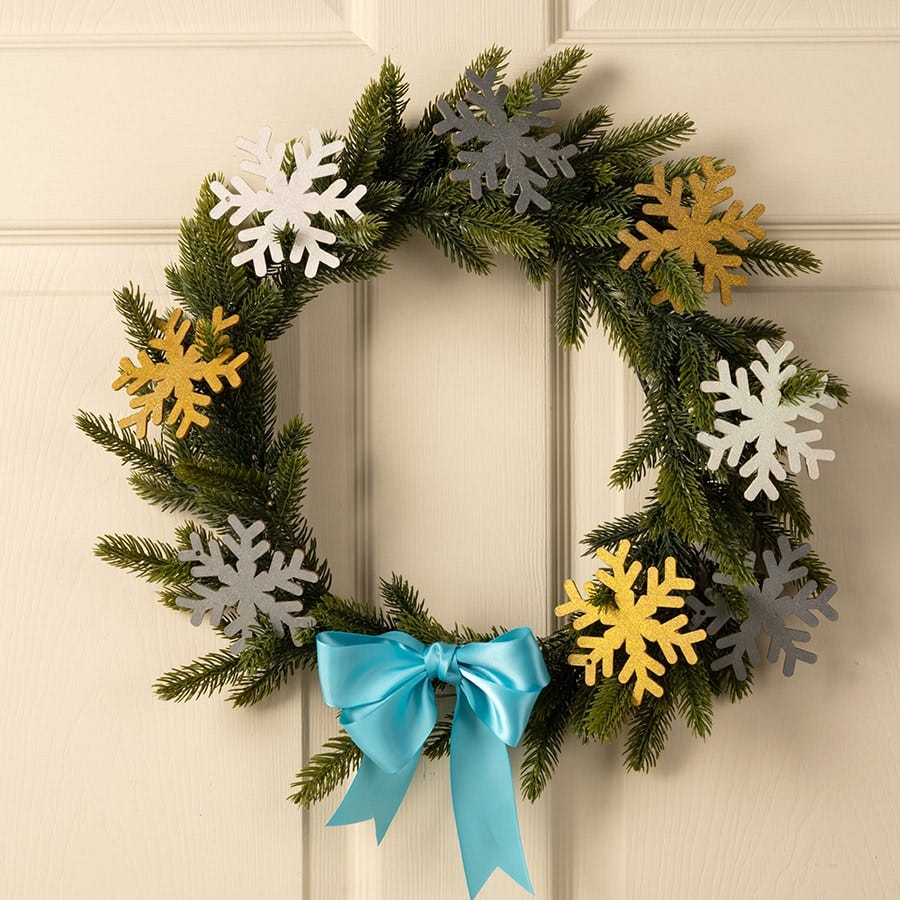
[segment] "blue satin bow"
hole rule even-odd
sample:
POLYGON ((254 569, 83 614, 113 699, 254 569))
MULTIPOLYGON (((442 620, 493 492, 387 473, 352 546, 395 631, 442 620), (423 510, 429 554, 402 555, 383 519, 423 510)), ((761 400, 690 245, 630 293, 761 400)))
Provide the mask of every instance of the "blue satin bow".
POLYGON ((500 868, 533 894, 522 849, 507 747, 518 745, 538 695, 550 679, 541 652, 530 630, 523 626, 487 642, 459 645, 436 643, 426 646, 406 633, 395 631, 376 636, 327 631, 317 636, 318 669, 325 703, 342 709, 340 722, 364 754, 358 773, 328 825, 344 825, 375 818, 377 840, 380 844, 409 786, 425 742, 438 718, 432 679, 456 685, 457 698, 450 740, 451 792, 459 842, 470 898, 476 895, 495 868, 500 868))

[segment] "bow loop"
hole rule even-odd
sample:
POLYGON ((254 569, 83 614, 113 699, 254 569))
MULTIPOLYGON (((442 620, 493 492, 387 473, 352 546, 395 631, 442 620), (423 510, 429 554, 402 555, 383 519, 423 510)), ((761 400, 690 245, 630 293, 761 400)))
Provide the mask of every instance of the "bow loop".
POLYGON ((472 643, 459 647, 458 660, 463 676, 461 688, 477 718, 508 746, 516 746, 520 741, 537 697, 550 680, 543 657, 530 629, 522 627, 507 632, 487 643, 472 643))

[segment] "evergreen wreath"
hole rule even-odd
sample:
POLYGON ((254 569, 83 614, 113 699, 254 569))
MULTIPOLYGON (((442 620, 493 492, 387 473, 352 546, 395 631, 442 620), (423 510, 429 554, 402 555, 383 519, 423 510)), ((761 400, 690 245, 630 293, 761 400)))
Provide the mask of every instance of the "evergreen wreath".
MULTIPOLYGON (((123 358, 115 387, 127 387, 135 413, 121 421, 80 411, 77 426, 131 469, 130 484, 143 500, 189 517, 169 544, 130 535, 105 535, 96 545, 96 555, 161 587, 160 602, 208 621, 233 644, 164 674, 155 685, 160 698, 180 701, 226 689, 236 707, 252 705, 316 663, 316 635, 327 630, 374 635, 398 629, 427 644, 490 640, 503 632, 506 622, 484 634, 438 623, 410 583, 395 575, 381 583, 381 605, 337 596, 303 509, 312 428, 299 417, 276 429, 276 379, 268 347, 326 284, 372 279, 388 269, 389 252, 416 230, 468 272, 486 276, 497 252, 515 257, 531 285, 557 282, 556 330, 560 344, 577 349, 596 322, 635 373, 644 391, 644 426, 612 468, 611 484, 624 490, 656 470, 656 482, 643 509, 600 525, 583 538, 585 549, 606 564, 582 592, 569 581, 557 615, 572 617, 538 643, 551 679, 537 700, 523 739, 522 792, 534 801, 550 780, 569 731, 586 741, 612 741, 625 730, 624 763, 642 771, 656 763, 676 714, 700 737, 710 733, 714 697, 740 700, 751 690, 761 631, 769 634, 769 662, 784 654, 784 674, 816 657, 802 647, 810 633, 786 624, 791 614, 812 628, 821 616, 834 619, 832 575, 807 542, 813 530, 794 474, 834 455, 811 446, 819 431, 798 433, 791 423, 847 401, 848 390, 835 375, 793 356, 782 327, 760 318, 720 318, 704 309, 717 280, 724 304, 751 273, 788 276, 820 270, 813 253, 766 238, 757 221, 763 207, 714 209, 732 195, 722 184, 734 170, 709 157, 654 163, 689 138, 694 128, 686 114, 669 114, 617 128, 603 105, 582 112, 555 134, 546 115, 577 80, 588 53, 569 47, 506 86, 497 84, 509 53, 495 46, 479 55, 452 89, 427 106, 418 124, 404 125, 407 86, 400 70, 388 60, 356 103, 345 138, 311 132, 308 153, 300 142, 268 150, 269 133, 238 144, 258 158, 244 169, 266 179, 266 192, 212 175, 202 185, 194 217, 182 221, 178 262, 166 270, 168 288, 179 305, 161 319, 139 288, 129 284, 114 295, 138 363, 123 358), (663 608, 688 610, 680 614, 663 622, 654 616, 663 608), (161 426, 158 438, 147 437, 147 422, 161 426)), ((331 793, 358 765, 362 751, 341 731, 299 773, 291 799, 307 807, 331 793)), ((429 759, 448 754, 451 721, 441 718, 424 746, 429 759)))

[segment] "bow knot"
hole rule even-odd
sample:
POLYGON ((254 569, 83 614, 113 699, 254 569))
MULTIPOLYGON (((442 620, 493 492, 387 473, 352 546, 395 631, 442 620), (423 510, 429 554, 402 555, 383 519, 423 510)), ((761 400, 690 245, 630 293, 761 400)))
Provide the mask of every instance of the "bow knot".
POLYGON ((325 703, 341 709, 340 722, 364 754, 356 777, 328 825, 338 825, 375 819, 377 841, 382 840, 407 791, 426 740, 438 717, 432 680, 456 685, 456 704, 450 738, 450 777, 454 814, 469 893, 474 898, 494 869, 500 867, 526 889, 532 891, 522 849, 507 747, 518 745, 538 695, 550 679, 538 645, 528 628, 517 628, 492 640, 459 645, 437 642, 427 646, 404 632, 393 631, 377 636, 325 631, 317 636, 319 674, 325 703))
POLYGON ((461 684, 462 676, 457 659, 459 646, 442 642, 435 642, 428 647, 424 657, 424 664, 430 678, 438 680, 448 684, 457 685, 461 684))

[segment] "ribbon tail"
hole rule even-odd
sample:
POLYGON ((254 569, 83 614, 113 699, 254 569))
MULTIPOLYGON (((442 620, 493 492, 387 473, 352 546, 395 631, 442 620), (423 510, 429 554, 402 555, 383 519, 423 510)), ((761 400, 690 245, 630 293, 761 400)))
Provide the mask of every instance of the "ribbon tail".
POLYGON ((529 876, 522 846, 507 746, 476 717, 464 695, 459 693, 451 735, 450 769, 452 799, 463 864, 470 898, 477 895, 495 868, 500 868, 530 893, 534 893, 529 876))
POLYGON ((392 773, 379 768, 368 756, 364 756, 354 780, 336 811, 328 822, 328 826, 346 825, 374 819, 377 842, 380 844, 404 798, 417 766, 420 754, 419 752, 404 767, 392 773))

